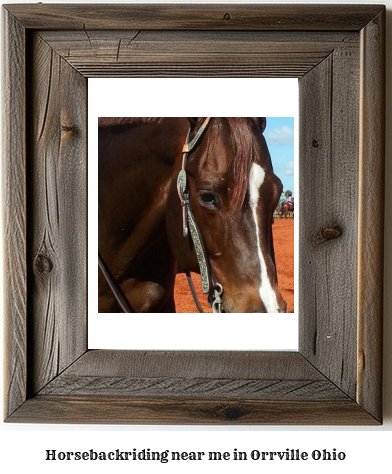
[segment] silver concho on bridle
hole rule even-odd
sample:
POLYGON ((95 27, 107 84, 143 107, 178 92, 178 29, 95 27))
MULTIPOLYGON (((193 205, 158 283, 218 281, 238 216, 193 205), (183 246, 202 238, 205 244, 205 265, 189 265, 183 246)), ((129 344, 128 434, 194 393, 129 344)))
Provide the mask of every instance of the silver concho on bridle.
MULTIPOLYGON (((200 271, 203 294, 208 294, 208 299, 214 313, 221 313, 222 301, 221 297, 223 292, 223 288, 212 274, 209 262, 203 242, 201 234, 190 207, 190 198, 187 183, 186 165, 188 156, 201 138, 209 122, 210 118, 206 118, 193 139, 189 143, 189 131, 186 142, 183 148, 183 155, 182 168, 179 173, 177 179, 177 188, 182 208, 183 218, 183 233, 184 237, 190 236, 194 247, 200 271)), ((200 312, 202 312, 201 306, 196 302, 200 312)), ((188 282, 191 276, 187 274, 188 282)))

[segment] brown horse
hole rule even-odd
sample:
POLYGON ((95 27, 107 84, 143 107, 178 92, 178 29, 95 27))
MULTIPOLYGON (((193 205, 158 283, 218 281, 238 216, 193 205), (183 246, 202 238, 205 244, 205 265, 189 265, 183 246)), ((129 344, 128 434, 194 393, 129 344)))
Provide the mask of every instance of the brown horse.
POLYGON ((278 216, 279 215, 279 213, 281 218, 286 217, 284 218, 290 217, 290 215, 291 213, 294 218, 294 204, 292 203, 287 202, 283 202, 278 212, 278 216))
MULTIPOLYGON (((282 184, 274 174, 270 156, 263 134, 266 123, 264 118, 141 118, 99 118, 99 252, 113 278, 135 312, 175 312, 174 285, 177 272, 186 270, 196 272, 208 270, 209 285, 216 292, 218 286, 222 301, 219 305, 221 312, 285 312, 286 305, 278 289, 272 235, 273 214, 282 190, 282 184), (178 176, 182 168, 186 183, 182 189, 178 176), (205 255, 206 262, 201 258, 200 253, 205 255), (186 232, 189 222, 190 232, 186 232)), ((120 308, 101 270, 99 276, 99 312, 119 312, 120 308)))

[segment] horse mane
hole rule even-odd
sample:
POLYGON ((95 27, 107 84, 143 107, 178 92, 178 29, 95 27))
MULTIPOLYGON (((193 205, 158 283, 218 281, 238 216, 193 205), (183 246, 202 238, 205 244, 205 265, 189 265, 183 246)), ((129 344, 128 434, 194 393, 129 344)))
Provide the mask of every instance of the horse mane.
POLYGON ((235 183, 232 198, 232 206, 234 211, 239 211, 243 206, 247 192, 249 180, 250 171, 252 164, 255 160, 254 145, 254 123, 253 119, 244 117, 237 117, 233 118, 227 117, 226 120, 230 130, 231 137, 234 154, 234 158, 232 162, 232 168, 234 183, 235 183))
MULTIPOLYGON (((240 210, 245 200, 248 184, 251 165, 255 161, 253 132, 254 123, 254 119, 243 117, 228 117, 223 119, 227 122, 230 132, 234 154, 234 158, 232 162, 232 169, 235 186, 233 190, 232 201, 233 210, 240 210)), ((162 124, 164 117, 98 117, 98 126, 101 128, 121 128, 143 124, 162 124)), ((198 118, 198 127, 202 124, 205 118, 198 118)))

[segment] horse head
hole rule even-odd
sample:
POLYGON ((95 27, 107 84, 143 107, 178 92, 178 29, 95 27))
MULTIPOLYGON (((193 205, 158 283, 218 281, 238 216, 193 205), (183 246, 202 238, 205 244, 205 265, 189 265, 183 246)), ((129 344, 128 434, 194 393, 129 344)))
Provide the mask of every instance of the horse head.
MULTIPOLYGON (((211 272, 212 285, 217 281, 223 288, 222 312, 248 313, 253 312, 285 312, 286 305, 278 289, 272 234, 273 214, 282 191, 281 181, 274 173, 268 148, 263 134, 266 124, 265 118, 212 118, 207 126, 203 120, 190 117, 187 143, 194 142, 193 148, 186 153, 186 161, 183 165, 187 180, 187 198, 192 215, 196 221, 211 272)), ((167 233, 173 254, 182 268, 199 273, 200 265, 191 235, 184 236, 184 200, 179 200, 177 183, 173 182, 169 193, 167 209, 167 233)))

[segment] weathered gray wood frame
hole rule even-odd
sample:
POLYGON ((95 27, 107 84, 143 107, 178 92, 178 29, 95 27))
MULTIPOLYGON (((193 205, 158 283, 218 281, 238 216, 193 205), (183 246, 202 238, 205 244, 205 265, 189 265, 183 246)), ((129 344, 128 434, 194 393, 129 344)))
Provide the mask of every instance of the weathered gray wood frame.
POLYGON ((19 422, 246 424, 377 424, 382 422, 382 334, 383 219, 385 7, 356 5, 190 5, 19 5, 4 6, 4 151, 3 171, 5 247, 5 321, 6 327, 5 420, 19 422), (292 76, 300 78, 300 183, 301 205, 300 246, 300 336, 298 353, 91 351, 87 349, 87 212, 86 179, 87 77, 134 77, 193 76, 239 77, 292 76), (332 226, 339 231, 331 234, 325 229, 332 226))

